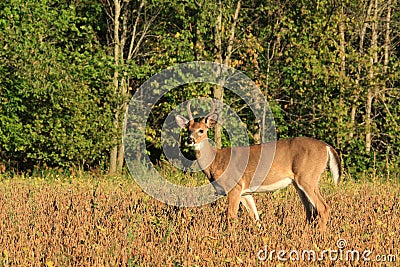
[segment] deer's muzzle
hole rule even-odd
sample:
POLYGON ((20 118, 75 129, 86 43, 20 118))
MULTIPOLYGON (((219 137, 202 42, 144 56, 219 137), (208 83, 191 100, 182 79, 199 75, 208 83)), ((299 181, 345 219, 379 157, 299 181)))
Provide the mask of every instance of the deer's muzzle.
POLYGON ((187 141, 189 146, 193 146, 195 143, 195 139, 193 137, 189 136, 187 141))

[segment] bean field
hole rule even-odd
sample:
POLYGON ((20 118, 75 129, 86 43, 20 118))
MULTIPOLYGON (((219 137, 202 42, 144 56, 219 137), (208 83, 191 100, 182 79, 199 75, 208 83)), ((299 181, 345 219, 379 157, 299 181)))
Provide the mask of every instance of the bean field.
POLYGON ((400 185, 396 183, 367 180, 356 182, 346 180, 335 186, 325 177, 321 182, 321 191, 332 209, 327 232, 323 233, 305 223, 305 213, 294 187, 272 193, 255 195, 255 200, 260 213, 261 225, 257 225, 248 217, 247 212, 241 211, 238 220, 228 225, 225 220, 226 197, 214 203, 196 208, 176 208, 157 201, 142 191, 130 177, 118 178, 86 176, 82 177, 59 177, 54 175, 50 178, 3 177, 0 186, 0 266, 218 266, 363 266, 400 265, 399 247, 400 241, 398 223, 400 219, 400 185))

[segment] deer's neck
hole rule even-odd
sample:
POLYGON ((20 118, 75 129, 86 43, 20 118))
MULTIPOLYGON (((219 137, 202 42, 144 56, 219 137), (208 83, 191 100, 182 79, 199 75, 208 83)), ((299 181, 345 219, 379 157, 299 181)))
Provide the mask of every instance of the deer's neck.
POLYGON ((207 173, 215 157, 216 153, 216 148, 215 148, 210 144, 208 140, 203 140, 200 144, 196 144, 195 148, 196 158, 201 169, 207 173))

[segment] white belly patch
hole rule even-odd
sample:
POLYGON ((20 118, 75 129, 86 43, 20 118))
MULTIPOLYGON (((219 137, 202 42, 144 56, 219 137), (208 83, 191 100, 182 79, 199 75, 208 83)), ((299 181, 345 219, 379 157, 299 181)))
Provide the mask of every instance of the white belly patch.
POLYGON ((248 189, 245 189, 242 193, 242 195, 254 193, 258 193, 271 192, 281 189, 285 188, 293 182, 293 179, 289 178, 285 178, 275 183, 268 185, 262 185, 258 187, 252 187, 248 189))

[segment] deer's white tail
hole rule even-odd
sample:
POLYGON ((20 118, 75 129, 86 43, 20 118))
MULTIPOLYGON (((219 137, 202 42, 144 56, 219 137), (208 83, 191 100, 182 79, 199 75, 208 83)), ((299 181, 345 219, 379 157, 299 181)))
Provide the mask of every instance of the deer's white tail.
POLYGON ((335 149, 328 145, 327 148, 328 156, 328 160, 329 168, 332 174, 334 181, 335 184, 337 185, 339 182, 342 175, 342 171, 340 162, 340 158, 338 154, 335 149))

